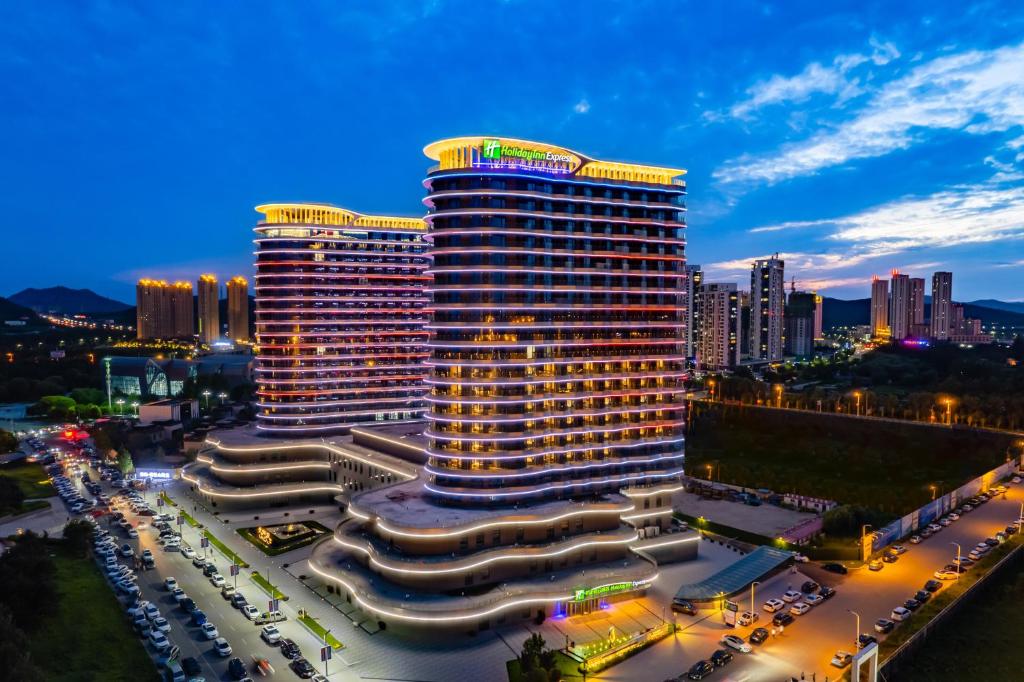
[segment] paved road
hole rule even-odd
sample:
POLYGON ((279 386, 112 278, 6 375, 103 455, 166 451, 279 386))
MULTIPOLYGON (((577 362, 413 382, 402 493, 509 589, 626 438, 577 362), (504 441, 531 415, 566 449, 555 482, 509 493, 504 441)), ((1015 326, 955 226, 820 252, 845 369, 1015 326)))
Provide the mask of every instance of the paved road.
MULTIPOLYGON (((747 655, 739 654, 734 662, 708 679, 717 680, 782 680, 803 674, 810 680, 814 672, 818 680, 837 679, 837 669, 830 666, 829 661, 836 650, 855 651, 856 619, 848 610, 859 612, 861 619, 860 630, 884 638, 873 631, 875 619, 889 616, 892 607, 900 605, 955 556, 956 549, 950 542, 960 542, 965 555, 974 545, 997 532, 1019 517, 1024 499, 1024 486, 1011 486, 1006 500, 994 499, 967 514, 947 528, 918 545, 905 544, 909 549, 896 564, 886 564, 882 571, 852 570, 845 577, 829 573, 814 565, 800 567, 810 578, 837 588, 837 596, 798 618, 783 634, 747 655)), ((658 681, 682 674, 696 661, 707 657, 717 648, 720 637, 733 630, 723 625, 717 612, 702 611, 696 618, 681 616, 679 622, 685 626, 694 623, 672 640, 667 640, 592 679, 620 681, 649 680, 658 681)), ((758 609, 767 598, 780 596, 791 584, 796 590, 806 578, 800 573, 794 575, 783 573, 755 589, 758 609)), ((744 627, 734 631, 746 638, 753 627, 744 627)), ((749 597, 739 602, 747 608, 749 597)), ((762 625, 768 614, 762 613, 762 625)))

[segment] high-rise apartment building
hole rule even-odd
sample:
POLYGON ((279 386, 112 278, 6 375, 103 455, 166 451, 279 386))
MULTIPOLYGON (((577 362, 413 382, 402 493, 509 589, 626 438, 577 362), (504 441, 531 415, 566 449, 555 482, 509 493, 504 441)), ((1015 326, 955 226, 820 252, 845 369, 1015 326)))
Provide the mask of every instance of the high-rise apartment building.
POLYGON ((169 288, 171 315, 171 336, 180 339, 185 339, 193 337, 195 333, 193 285, 186 281, 177 281, 169 288))
POLYGON ((820 341, 824 339, 823 332, 823 314, 824 300, 823 296, 819 295, 815 292, 815 303, 814 326, 813 336, 815 341, 820 341))
POLYGON ((908 275, 900 273, 896 270, 892 270, 890 285, 889 318, 890 338, 898 341, 906 338, 910 335, 911 315, 911 300, 912 292, 910 279, 908 275))
POLYGON ((198 311, 198 333, 201 343, 211 344, 220 338, 221 334, 219 318, 219 286, 216 276, 212 274, 202 274, 198 281, 197 307, 198 311))
POLYGON ((931 321, 931 336, 938 340, 946 340, 950 337, 952 328, 951 324, 952 286, 952 272, 940 272, 933 273, 932 282, 931 321))
POLYGON ((142 279, 137 282, 136 298, 137 318, 137 339, 152 339, 191 338, 194 333, 194 324, 192 286, 189 282, 176 282, 172 285, 163 280, 142 279))
POLYGON ((785 353, 800 358, 806 358, 813 356, 814 343, 816 299, 820 298, 816 294, 795 291, 790 293, 785 310, 785 353))
MULTIPOLYGON (((271 435, 299 436, 346 430, 354 424, 407 421, 423 415, 428 310, 426 286, 430 280, 423 219, 363 215, 341 208, 320 204, 271 204, 257 207, 266 217, 257 224, 256 309, 258 428, 271 435)), ((247 309, 247 288, 242 280, 234 289, 229 282, 229 312, 247 309)), ((231 314, 228 321, 232 338, 247 336, 247 319, 231 314)))
MULTIPOLYGON (((360 608, 422 627, 489 627, 506 619, 591 612, 609 601, 641 594, 658 573, 655 566, 628 550, 648 531, 671 529, 671 492, 679 489, 683 471, 685 340, 680 312, 684 295, 684 170, 596 160, 574 151, 542 143, 504 138, 463 137, 432 143, 424 152, 437 163, 426 177, 429 238, 433 244, 429 395, 425 477, 354 497, 332 543, 321 543, 310 560, 311 570, 359 601, 360 608)), ((656 538, 659 551, 696 546, 685 533, 656 538)))
POLYGON ((888 281, 875 275, 872 279, 871 296, 870 324, 872 337, 880 339, 888 338, 890 334, 889 319, 889 306, 888 281))
POLYGON ((750 297, 751 301, 751 343, 750 356, 754 360, 780 361, 783 356, 783 320, 785 297, 784 262, 776 257, 755 261, 752 268, 750 297))
POLYGON ((248 283, 244 277, 236 276, 227 282, 227 299, 228 333, 229 338, 234 341, 245 342, 249 341, 249 316, 248 283))
POLYGON ((707 370, 733 369, 740 361, 740 297, 735 283, 706 283, 701 285, 695 298, 700 323, 697 330, 696 347, 696 361, 698 369, 707 370))
POLYGON ((687 358, 694 358, 696 354, 696 340, 698 331, 699 319, 697 314, 695 297, 703 281, 703 274, 699 265, 693 265, 687 264, 684 269, 684 277, 683 282, 684 294, 682 298, 684 325, 684 353, 687 358))
POLYGON ((910 326, 923 325, 925 321, 925 282, 924 278, 910 278, 910 326))

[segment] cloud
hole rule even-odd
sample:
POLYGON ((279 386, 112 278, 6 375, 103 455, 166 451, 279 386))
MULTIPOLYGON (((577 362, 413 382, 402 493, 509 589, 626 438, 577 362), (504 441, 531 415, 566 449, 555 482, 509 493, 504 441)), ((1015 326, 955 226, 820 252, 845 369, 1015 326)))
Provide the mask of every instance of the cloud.
MULTIPOLYGON (((892 43, 882 43, 873 37, 870 42, 874 50, 871 55, 847 54, 836 56, 831 64, 823 66, 820 62, 811 62, 798 74, 788 77, 775 74, 766 80, 756 83, 747 90, 748 98, 733 105, 728 111, 734 118, 749 119, 754 111, 766 106, 788 102, 802 102, 819 93, 839 96, 837 101, 842 102, 859 95, 862 91, 859 80, 848 76, 849 71, 869 62, 877 66, 884 65, 901 55, 892 43)), ((720 120, 724 116, 710 111, 705 117, 711 120, 720 120)))
POLYGON ((587 99, 583 98, 572 107, 577 114, 585 114, 589 112, 591 106, 587 99))
POLYGON ((767 233, 824 226, 833 224, 834 221, 827 219, 822 220, 800 221, 790 221, 773 225, 757 227, 749 230, 750 233, 767 233))
POLYGON ((771 184, 856 160, 880 156, 909 147, 925 138, 928 130, 961 130, 972 135, 1006 131, 1024 124, 1024 50, 1023 44, 988 51, 978 50, 938 58, 915 67, 908 75, 888 83, 872 95, 863 108, 851 119, 804 141, 785 145, 777 152, 760 156, 744 155, 728 162, 712 174, 721 183, 758 183, 771 184))

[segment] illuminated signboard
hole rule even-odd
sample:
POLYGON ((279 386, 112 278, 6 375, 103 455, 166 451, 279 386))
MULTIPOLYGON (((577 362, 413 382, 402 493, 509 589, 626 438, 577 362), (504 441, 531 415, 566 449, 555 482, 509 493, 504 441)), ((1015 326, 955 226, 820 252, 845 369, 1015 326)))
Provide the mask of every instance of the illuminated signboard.
POLYGON ((642 584, 640 581, 615 583, 588 589, 578 589, 574 590, 574 594, 573 601, 579 602, 627 591, 634 590, 642 584))
POLYGON ((518 144, 507 143, 498 138, 483 138, 480 148, 480 154, 483 159, 494 164, 509 164, 522 165, 557 172, 574 172, 582 163, 582 159, 570 152, 553 147, 541 146, 535 147, 518 144))
POLYGON ((174 476, 173 470, 157 470, 137 469, 135 472, 135 477, 140 479, 163 480, 172 480, 174 476))

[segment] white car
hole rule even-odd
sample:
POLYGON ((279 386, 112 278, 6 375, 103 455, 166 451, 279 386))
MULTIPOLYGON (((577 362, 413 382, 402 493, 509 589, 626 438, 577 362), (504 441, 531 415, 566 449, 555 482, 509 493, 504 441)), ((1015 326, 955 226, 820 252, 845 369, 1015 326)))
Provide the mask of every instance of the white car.
POLYGON ((910 538, 909 542, 912 544, 917 544, 921 543, 922 539, 919 535, 914 535, 910 538))
POLYGON ((207 640, 213 640, 219 638, 219 633, 217 629, 211 622, 208 621, 200 627, 201 632, 207 640))
POLYGON ((145 616, 151 621, 160 616, 160 612, 157 606, 149 602, 143 609, 145 616))
POLYGON ((222 575, 218 573, 214 573, 210 578, 210 582, 216 587, 223 587, 226 581, 222 575))
POLYGON ((803 601, 806 605, 811 606, 815 606, 823 602, 824 598, 817 594, 811 594, 805 596, 803 601))
POLYGON ((190 547, 184 544, 181 548, 181 553, 185 558, 190 559, 194 558, 196 555, 195 551, 190 547))
POLYGON ((932 524, 929 524, 928 529, 934 533, 936 533, 942 530, 942 526, 939 525, 934 523, 930 523, 932 524))
POLYGON ((948 518, 943 518, 939 521, 939 525, 943 527, 947 527, 951 524, 951 520, 948 518))
POLYGON ((127 536, 132 539, 137 539, 139 536, 137 530, 133 527, 127 530, 127 536))
POLYGON ((799 601, 803 596, 801 592, 791 590, 787 590, 782 596, 782 600, 787 603, 793 603, 799 601))
POLYGON ((901 622, 906 620, 911 617, 911 611, 910 611, 904 607, 900 606, 895 608, 891 611, 890 618, 897 622, 901 622))
POLYGON ((934 577, 940 580, 956 580, 959 576, 957 572, 948 570, 939 570, 934 573, 934 577))
POLYGON ((216 653, 223 657, 231 656, 232 652, 232 648, 226 639, 222 637, 219 637, 214 640, 214 649, 216 653))
POLYGON ((752 649, 750 645, 741 638, 735 635, 726 635, 719 641, 724 645, 743 653, 750 653, 752 649))
POLYGON ((891 547, 891 549, 895 554, 899 555, 907 552, 907 548, 900 544, 896 544, 891 547))
POLYGON ((770 599, 763 604, 763 608, 766 612, 773 613, 779 611, 785 607, 785 603, 778 599, 770 599))
POLYGON ((741 626, 748 626, 758 621, 760 617, 759 613, 751 611, 744 611, 737 617, 737 624, 741 626))
POLYGON ((250 620, 255 620, 259 616, 260 612, 254 605, 250 604, 244 604, 241 609, 242 613, 250 620))
POLYGON ((806 613, 811 610, 811 607, 807 604, 803 602, 797 602, 790 607, 789 612, 791 615, 798 616, 802 615, 806 613))
POLYGON ((955 521, 959 520, 960 516, 960 515, 955 512, 951 512, 948 516, 948 517, 951 521, 955 521))
POLYGON ((170 648, 170 643, 164 633, 158 630, 151 630, 149 636, 150 642, 157 651, 163 652, 170 648))
POLYGON ((171 627, 169 621, 165 618, 161 616, 153 619, 151 624, 153 629, 162 632, 166 633, 170 631, 171 627))
POLYGON ((167 577, 164 582, 164 586, 167 591, 173 592, 174 589, 178 587, 178 583, 174 577, 167 577))
POLYGON ((184 590, 179 587, 172 590, 171 594, 175 601, 175 602, 179 604, 187 598, 187 595, 184 590))
POLYGON ((835 654, 831 660, 831 665, 838 668, 843 668, 847 666, 852 662, 853 656, 851 653, 845 651, 839 650, 835 654))
POLYGON ((281 633, 275 625, 269 624, 271 625, 265 625, 261 630, 260 636, 265 642, 271 645, 274 645, 280 642, 281 638, 281 633))

